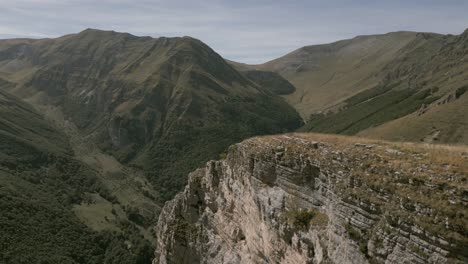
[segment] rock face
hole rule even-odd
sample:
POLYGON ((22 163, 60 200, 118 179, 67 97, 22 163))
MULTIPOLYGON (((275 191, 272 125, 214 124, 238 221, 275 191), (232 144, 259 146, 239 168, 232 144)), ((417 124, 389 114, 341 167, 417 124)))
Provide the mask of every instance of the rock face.
POLYGON ((381 263, 463 263, 468 261, 467 179, 468 171, 464 149, 448 149, 410 145, 400 145, 378 142, 366 142, 352 138, 317 135, 294 134, 290 135, 253 138, 232 146, 225 160, 208 162, 205 168, 200 168, 191 174, 185 190, 164 206, 156 227, 157 239, 154 263, 381 263))

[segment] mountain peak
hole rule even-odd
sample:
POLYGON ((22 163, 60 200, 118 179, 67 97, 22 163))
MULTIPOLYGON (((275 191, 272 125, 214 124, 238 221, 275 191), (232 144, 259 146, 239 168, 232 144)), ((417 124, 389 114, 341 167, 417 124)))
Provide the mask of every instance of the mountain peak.
POLYGON ((87 28, 78 33, 79 34, 95 33, 100 34, 106 33, 117 34, 128 34, 130 33, 123 32, 119 32, 112 30, 107 30, 91 28, 87 28))
POLYGON ((466 29, 465 29, 463 33, 460 35, 464 36, 468 36, 468 28, 466 29))
POLYGON ((90 28, 88 28, 84 30, 76 34, 76 35, 81 36, 89 35, 98 36, 115 36, 119 35, 134 36, 130 34, 123 32, 117 32, 113 30, 105 30, 90 28))

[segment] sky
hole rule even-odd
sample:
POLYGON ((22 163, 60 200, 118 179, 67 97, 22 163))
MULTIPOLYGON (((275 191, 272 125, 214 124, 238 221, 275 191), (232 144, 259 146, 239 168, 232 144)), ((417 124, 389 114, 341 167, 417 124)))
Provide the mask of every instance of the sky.
POLYGON ((182 36, 190 36, 202 40, 225 58, 251 64, 262 63, 281 56, 303 46, 316 44, 327 43, 360 35, 376 34, 404 30, 442 33, 447 34, 459 34, 468 28, 468 0, 330 0, 326 1, 304 0, 270 0, 198 0, 194 1, 182 0, 0 0, 0 38, 27 37, 54 37, 77 32, 90 28, 127 32, 139 36, 165 37, 182 36))

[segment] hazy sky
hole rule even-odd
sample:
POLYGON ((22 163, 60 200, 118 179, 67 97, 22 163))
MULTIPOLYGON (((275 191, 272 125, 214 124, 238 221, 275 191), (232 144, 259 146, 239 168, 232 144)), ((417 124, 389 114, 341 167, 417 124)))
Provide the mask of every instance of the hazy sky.
POLYGON ((182 36, 187 35, 201 39, 226 58, 248 63, 259 63, 275 58, 302 46, 329 42, 365 34, 385 33, 391 31, 404 30, 459 34, 468 27, 468 0, 390 0, 386 1, 372 0, 310 1, 303 0, 295 1, 233 0, 229 1, 203 0, 190 1, 174 0, 6 0, 0 0, 0 38, 21 37, 55 37, 80 31, 86 28, 105 29, 131 33, 135 35, 164 36, 182 36))

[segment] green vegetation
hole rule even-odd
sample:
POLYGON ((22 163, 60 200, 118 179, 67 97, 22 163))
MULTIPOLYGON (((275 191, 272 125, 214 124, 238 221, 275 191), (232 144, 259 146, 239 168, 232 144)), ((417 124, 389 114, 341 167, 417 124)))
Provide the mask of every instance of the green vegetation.
POLYGON ((418 247, 418 246, 411 244, 413 245, 410 245, 409 249, 413 252, 422 257, 426 259, 429 258, 429 255, 418 247))
POLYGON ((296 112, 287 106, 285 102, 268 94, 260 94, 256 96, 242 97, 238 96, 226 98, 224 104, 213 106, 206 115, 217 116, 219 121, 204 119, 200 125, 195 125, 198 121, 199 117, 193 115, 181 118, 174 122, 163 138, 156 139, 140 152, 139 157, 132 163, 149 172, 148 177, 160 195, 160 201, 170 200, 186 183, 186 177, 188 173, 201 166, 210 159, 215 159, 231 145, 242 140, 256 135, 281 133, 293 130, 302 124, 296 112))
POLYGON ((0 53, 6 54, 0 58, 1 88, 16 87, 15 94, 33 98, 30 103, 42 110, 40 115, 31 106, 0 90, 0 169, 5 172, 0 181, 0 197, 2 209, 0 224, 6 234, 0 239, 2 247, 1 257, 13 263, 149 263, 152 252, 149 242, 153 236, 147 228, 154 224, 159 204, 169 199, 185 185, 188 173, 211 159, 215 159, 232 144, 255 135, 279 133, 296 129, 302 125, 301 119, 292 107, 266 87, 254 83, 230 66, 216 53, 200 41, 190 38, 142 38, 120 33, 89 29, 78 34, 56 39, 36 40, 0 41, 0 53), (24 47, 35 51, 19 57, 15 55, 24 47), (12 71, 2 66, 10 63, 21 66, 12 71))
POLYGON ((455 96, 456 99, 459 99, 468 89, 468 85, 467 85, 460 87, 456 89, 455 96))
POLYGON ((247 77, 254 82, 276 94, 281 95, 285 95, 290 94, 294 92, 296 88, 289 82, 278 74, 277 73, 266 71, 250 70, 243 72, 247 77))
POLYGON ((245 71, 262 70, 273 71, 280 74, 295 86, 296 90, 284 96, 290 104, 294 106, 307 123, 300 131, 307 131, 353 135, 357 134, 364 137, 397 141, 430 142, 457 144, 468 144, 467 115, 466 106, 468 102, 467 94, 468 64, 465 58, 467 53, 467 44, 466 32, 458 36, 411 32, 392 32, 387 34, 362 36, 327 44, 316 45, 303 47, 284 56, 260 65, 245 65, 233 62, 234 66, 245 71))
POLYGON ((351 224, 347 224, 346 223, 345 228, 351 239, 358 241, 362 240, 363 237, 360 232, 355 229, 351 224))
POLYGON ((226 160, 227 156, 227 153, 225 152, 223 152, 219 154, 219 158, 217 159, 222 160, 226 160))
POLYGON ((80 222, 73 212, 72 207, 87 200, 85 193, 94 193, 112 202, 117 201, 99 181, 94 170, 73 158, 65 136, 58 132, 30 107, 13 96, 0 91, 0 213, 0 263, 148 263, 152 255, 151 245, 139 235, 137 228, 131 222, 123 221, 119 224, 119 232, 102 231, 94 232, 80 222))
POLYGON ((288 217, 292 224, 297 227, 307 230, 309 227, 310 222, 315 215, 316 214, 312 211, 292 211, 288 212, 288 217))
POLYGON ((328 223, 328 217, 326 214, 322 213, 315 209, 291 209, 286 213, 285 217, 287 222, 297 228, 304 230, 308 230, 310 226, 315 226, 313 227, 320 228, 326 226, 328 223))
POLYGON ((329 221, 328 215, 324 213, 320 212, 316 212, 315 216, 312 219, 310 223, 313 226, 318 227, 318 228, 327 226, 327 225, 329 221))
POLYGON ((352 39, 342 40, 333 43, 316 45, 302 47, 279 58, 261 65, 251 66, 256 69, 273 71, 278 73, 294 85, 297 90, 285 97, 295 107, 304 119, 308 119, 311 114, 333 108, 338 105, 344 100, 362 91, 370 89, 378 85, 389 69, 386 66, 402 54, 401 49, 415 40, 417 33, 413 32, 394 32, 386 34, 363 36, 359 36, 352 39))
POLYGON ((409 114, 421 108, 421 106, 430 103, 439 98, 431 96, 431 90, 425 90, 410 89, 400 90, 392 90, 381 88, 376 88, 361 93, 346 100, 347 106, 336 113, 332 113, 327 115, 315 116, 310 120, 302 130, 307 131, 344 134, 351 135, 370 127, 373 127, 409 114))
MULTIPOLYGON (((120 33, 88 29, 69 38, 47 40, 55 44, 46 46, 42 40, 22 43, 39 52, 19 58, 6 57, 1 61, 19 60, 31 70, 20 79, 27 84, 20 87, 17 92, 50 98, 46 104, 59 108, 65 121, 78 128, 77 134, 87 139, 85 143, 112 155, 125 166, 134 166, 143 171, 160 195, 154 198, 161 202, 168 200, 185 185, 187 174, 210 159, 214 159, 230 145, 255 135, 281 133, 299 128, 303 123, 296 111, 274 92, 284 93, 283 89, 290 90, 294 87, 275 73, 258 72, 259 84, 254 83, 225 62, 223 58, 202 42, 189 37, 177 38, 142 38, 120 33), (275 80, 282 81, 279 85, 275 80)), ((5 44, 8 52, 16 52, 19 46, 5 44)))
POLYGON ((133 230, 129 223, 120 228, 126 232, 93 232, 78 220, 71 210, 72 205, 79 203, 83 196, 83 191, 93 190, 106 198, 106 190, 97 183, 92 171, 74 161, 63 159, 49 163, 48 168, 24 170, 10 170, 3 168, 0 172, 0 226, 2 232, 0 239, 0 262, 11 263, 148 263, 151 258, 152 252, 150 244, 140 237, 137 230, 133 230), (130 241, 132 248, 128 249, 125 245, 126 241, 130 241))
POLYGON ((345 228, 350 238, 358 243, 359 249, 369 260, 368 250, 368 246, 369 236, 367 233, 363 233, 357 229, 352 226, 351 224, 347 223, 346 225, 345 223, 345 228))

